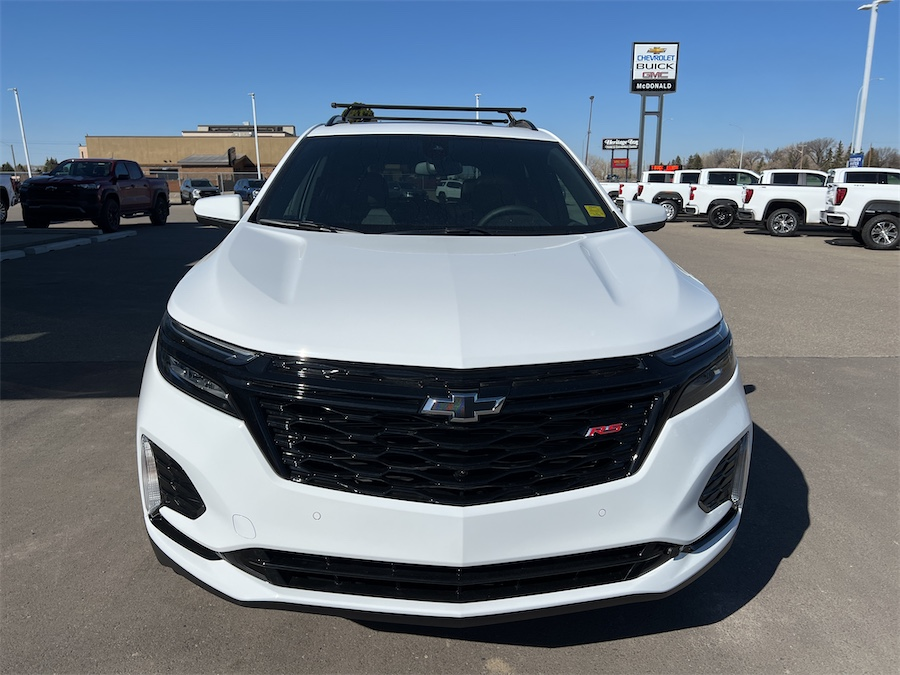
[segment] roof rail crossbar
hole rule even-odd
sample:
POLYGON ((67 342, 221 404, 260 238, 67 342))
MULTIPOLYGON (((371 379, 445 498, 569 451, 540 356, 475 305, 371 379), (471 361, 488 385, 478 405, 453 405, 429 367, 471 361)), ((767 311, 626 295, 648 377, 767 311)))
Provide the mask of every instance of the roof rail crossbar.
POLYGON ((352 103, 344 103, 332 102, 331 108, 345 108, 341 116, 333 116, 326 124, 331 125, 341 122, 372 121, 382 120, 387 121, 402 121, 477 122, 487 124, 506 123, 510 126, 523 126, 528 128, 535 129, 534 125, 526 120, 517 120, 512 113, 524 113, 527 109, 523 107, 440 106, 428 106, 385 104, 373 104, 356 102, 352 103), (401 116, 392 116, 377 114, 375 110, 396 111, 462 112, 485 113, 499 113, 505 115, 506 119, 479 119, 449 117, 401 116))

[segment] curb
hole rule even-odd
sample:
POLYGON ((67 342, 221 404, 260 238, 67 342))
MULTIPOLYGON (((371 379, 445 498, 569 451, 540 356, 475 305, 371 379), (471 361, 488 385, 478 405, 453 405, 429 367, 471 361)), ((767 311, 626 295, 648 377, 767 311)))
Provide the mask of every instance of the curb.
POLYGON ((77 238, 44 244, 29 246, 19 249, 4 251, 0 254, 0 261, 22 258, 31 255, 38 255, 52 251, 72 248, 85 245, 136 236, 137 232, 133 230, 118 232, 92 236, 88 238, 77 238))

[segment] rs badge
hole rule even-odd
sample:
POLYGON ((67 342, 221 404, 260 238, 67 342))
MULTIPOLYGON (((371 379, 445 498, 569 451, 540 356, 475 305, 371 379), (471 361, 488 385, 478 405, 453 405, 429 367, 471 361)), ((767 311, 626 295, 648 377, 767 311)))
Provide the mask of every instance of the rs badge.
POLYGON ((589 437, 613 434, 622 431, 625 423, 616 423, 614 424, 592 427, 587 430, 585 437, 589 437))

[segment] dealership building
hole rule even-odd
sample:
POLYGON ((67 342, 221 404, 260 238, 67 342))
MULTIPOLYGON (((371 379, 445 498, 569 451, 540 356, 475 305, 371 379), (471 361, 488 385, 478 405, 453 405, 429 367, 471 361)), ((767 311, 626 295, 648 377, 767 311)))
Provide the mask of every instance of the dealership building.
POLYGON ((209 178, 224 191, 230 190, 238 178, 256 178, 258 171, 266 178, 297 139, 295 125, 278 125, 256 126, 258 136, 254 138, 254 127, 248 124, 238 125, 198 125, 196 130, 182 131, 180 136, 86 136, 84 145, 79 146, 79 157, 130 159, 137 162, 146 174, 168 179, 171 189, 177 190, 179 182, 187 178, 209 178))

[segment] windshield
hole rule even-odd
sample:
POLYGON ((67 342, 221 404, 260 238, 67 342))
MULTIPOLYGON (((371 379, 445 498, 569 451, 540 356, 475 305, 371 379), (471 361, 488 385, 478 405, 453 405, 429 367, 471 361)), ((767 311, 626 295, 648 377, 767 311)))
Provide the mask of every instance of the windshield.
POLYGON ((260 188, 263 186, 264 182, 263 180, 249 180, 248 183, 248 187, 251 188, 260 188))
POLYGON ((569 234, 609 230, 624 226, 575 162, 557 143, 519 139, 408 135, 373 135, 310 138, 301 143, 271 183, 251 220, 263 224, 379 234, 479 234, 502 235, 569 234))
POLYGON ((50 171, 50 175, 59 176, 96 177, 101 177, 109 175, 112 164, 111 162, 65 161, 50 171))
POLYGON ((212 187, 210 181, 205 179, 195 179, 190 182, 191 186, 196 187, 212 187))

